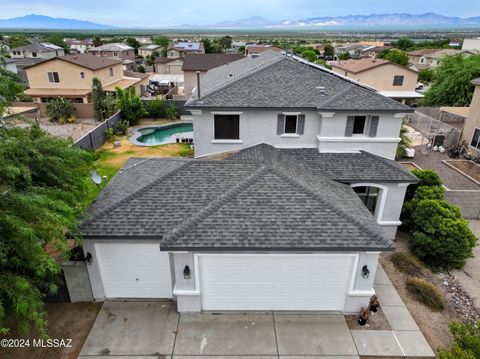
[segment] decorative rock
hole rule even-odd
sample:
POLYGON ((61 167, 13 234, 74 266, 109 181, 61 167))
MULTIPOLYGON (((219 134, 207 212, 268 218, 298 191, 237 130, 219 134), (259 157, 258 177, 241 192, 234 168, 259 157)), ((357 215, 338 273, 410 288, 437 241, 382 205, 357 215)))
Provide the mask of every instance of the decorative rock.
POLYGON ((122 146, 121 145, 120 141, 114 141, 113 146, 114 148, 118 148, 122 146))
POLYGON ((460 283, 456 280, 454 276, 446 273, 443 277, 443 283, 451 297, 450 303, 454 310, 467 321, 471 322, 475 322, 480 320, 480 310, 476 308, 472 299, 466 291, 461 287, 460 283))

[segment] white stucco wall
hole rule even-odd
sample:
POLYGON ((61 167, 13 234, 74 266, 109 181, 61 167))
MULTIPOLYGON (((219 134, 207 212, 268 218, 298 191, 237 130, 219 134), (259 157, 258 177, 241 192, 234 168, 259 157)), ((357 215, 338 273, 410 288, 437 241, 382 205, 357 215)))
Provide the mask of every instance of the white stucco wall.
POLYGON ((318 148, 320 152, 352 152, 364 150, 390 159, 394 158, 399 136, 402 119, 402 114, 365 112, 351 113, 321 113, 311 110, 304 111, 300 110, 250 110, 228 111, 192 111, 193 116, 195 143, 195 157, 201 157, 239 149, 262 143, 267 143, 280 148, 318 148), (214 141, 214 113, 230 113, 240 115, 240 141, 214 141), (344 137, 348 115, 376 115, 380 116, 376 137, 369 137, 365 135, 354 135, 350 137, 344 137), (277 135, 277 117, 278 113, 305 113, 305 127, 303 135, 277 135))

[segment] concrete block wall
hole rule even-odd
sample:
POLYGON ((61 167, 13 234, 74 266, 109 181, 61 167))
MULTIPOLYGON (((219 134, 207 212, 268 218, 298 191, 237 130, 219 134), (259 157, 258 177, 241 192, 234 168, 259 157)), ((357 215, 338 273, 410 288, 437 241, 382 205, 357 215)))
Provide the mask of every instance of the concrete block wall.
POLYGON ((460 207, 460 208, 465 219, 480 219, 480 191, 470 190, 446 190, 445 197, 447 201, 460 207))
POLYGON ((85 262, 81 261, 70 261, 62 263, 62 266, 64 274, 67 287, 69 292, 70 298, 72 303, 77 302, 86 302, 93 301, 93 297, 92 290, 85 262))

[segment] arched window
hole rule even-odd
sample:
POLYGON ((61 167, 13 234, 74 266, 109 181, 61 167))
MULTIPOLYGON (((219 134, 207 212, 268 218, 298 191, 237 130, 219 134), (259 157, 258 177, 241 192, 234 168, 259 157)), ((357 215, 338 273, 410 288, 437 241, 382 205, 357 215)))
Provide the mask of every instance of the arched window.
POLYGON ((353 187, 353 189, 357 194, 370 212, 374 215, 375 213, 380 192, 380 190, 378 187, 366 186, 356 186, 358 187, 353 187))

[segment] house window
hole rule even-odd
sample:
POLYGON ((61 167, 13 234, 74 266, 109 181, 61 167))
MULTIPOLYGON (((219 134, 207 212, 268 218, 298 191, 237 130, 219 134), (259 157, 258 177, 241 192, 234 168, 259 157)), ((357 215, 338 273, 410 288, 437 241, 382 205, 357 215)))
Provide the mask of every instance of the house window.
POLYGON ((297 115, 286 115, 285 118, 285 124, 284 133, 287 134, 293 134, 297 133, 297 115))
POLYGON ((239 115, 214 115, 214 140, 240 140, 239 133, 239 115))
POLYGON ((352 134, 364 134, 366 125, 366 116, 354 116, 354 118, 353 129, 352 134))
POLYGON ((393 86, 401 86, 403 85, 404 77, 403 75, 395 75, 393 81, 393 86))
POLYGON ((59 77, 58 72, 48 72, 48 78, 49 82, 54 83, 59 83, 59 77))
POLYGON ((421 61, 419 62, 423 64, 425 60, 426 59, 422 58, 419 60, 421 61))
POLYGON ((112 78, 114 74, 113 73, 113 69, 111 66, 109 69, 109 73, 112 78))
POLYGON ((473 133, 472 139, 470 145, 475 148, 480 149, 480 130, 479 128, 475 128, 474 135, 473 133))
POLYGON ((379 189, 375 187, 363 186, 359 186, 361 187, 353 187, 353 189, 357 194, 360 198, 369 211, 373 214, 375 214, 375 213, 377 202, 379 195, 379 189))
POLYGON ((37 52, 32 52, 32 57, 35 58, 37 57, 37 52))
POLYGON ((116 57, 118 57, 118 52, 113 52, 113 56, 116 57))
POLYGON ((80 76, 82 80, 83 79, 85 78, 85 73, 84 72, 80 72, 80 76))

